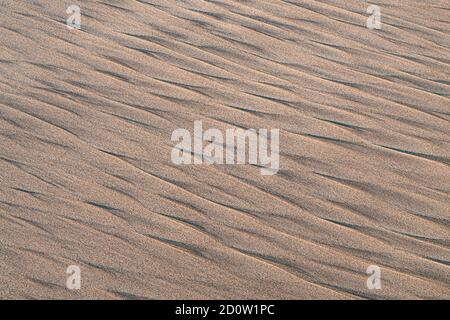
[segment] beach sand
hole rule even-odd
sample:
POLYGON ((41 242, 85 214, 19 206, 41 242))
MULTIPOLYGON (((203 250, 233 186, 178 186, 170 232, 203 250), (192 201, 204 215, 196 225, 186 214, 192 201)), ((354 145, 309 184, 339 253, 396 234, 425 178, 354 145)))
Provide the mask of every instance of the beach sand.
POLYGON ((0 299, 450 299, 450 118, 449 89, 450 59, 449 4, 447 0, 414 1, 298 0, 266 1, 138 0, 94 1, 2 0, 0 10, 0 299), (204 128, 275 128, 280 130, 280 168, 276 174, 264 176, 257 165, 175 165, 171 160, 173 130, 183 128, 192 131, 195 120, 202 120, 204 128), (73 264, 81 269, 81 290, 68 290, 66 269, 73 264), (370 3, 381 7, 382 29, 370 29, 366 25, 370 3), (70 4, 81 7, 81 30, 69 29, 66 24, 70 4), (370 265, 381 268, 381 290, 367 287, 370 265))

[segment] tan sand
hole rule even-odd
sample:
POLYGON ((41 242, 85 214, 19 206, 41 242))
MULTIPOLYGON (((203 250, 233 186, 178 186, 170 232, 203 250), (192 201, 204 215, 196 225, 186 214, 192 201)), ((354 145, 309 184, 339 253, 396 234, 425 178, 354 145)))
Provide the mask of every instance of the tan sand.
POLYGON ((382 30, 366 28, 368 2, 356 0, 211 1, 193 0, 114 0, 103 1, 1 0, 0 13, 0 298, 103 299, 142 298, 165 299, 450 299, 450 204, 449 4, 447 0, 370 1, 382 8, 382 30), (171 133, 178 128, 192 129, 194 120, 202 120, 206 128, 280 128, 280 171, 274 176, 262 176, 257 165, 173 165, 171 133), (72 264, 81 267, 81 290, 66 289, 66 268, 72 264), (68 30, 66 8, 73 4, 81 6, 81 30, 68 30), (368 266, 380 266, 382 289, 372 291, 366 286, 368 266))

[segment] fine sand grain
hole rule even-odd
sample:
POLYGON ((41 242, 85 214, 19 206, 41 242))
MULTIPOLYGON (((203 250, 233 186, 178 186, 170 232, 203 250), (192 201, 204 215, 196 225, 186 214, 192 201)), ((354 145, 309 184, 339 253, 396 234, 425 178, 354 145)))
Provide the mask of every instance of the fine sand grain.
POLYGON ((358 0, 95 0, 0 0, 0 298, 70 299, 450 299, 450 108, 449 104, 450 44, 450 4, 448 0, 388 0, 367 2, 358 0), (280 132, 280 169, 276 175, 263 176, 256 165, 176 165, 171 162, 172 132, 178 128, 192 129, 195 120, 202 120, 204 128, 278 128, 280 132), (81 290, 66 289, 66 268, 72 264, 81 267, 81 290), (367 8, 371 3, 381 6, 382 29, 367 29, 367 8), (81 6, 81 30, 67 28, 67 8, 73 4, 81 6), (370 290, 366 284, 370 265, 381 267, 381 290, 370 290))

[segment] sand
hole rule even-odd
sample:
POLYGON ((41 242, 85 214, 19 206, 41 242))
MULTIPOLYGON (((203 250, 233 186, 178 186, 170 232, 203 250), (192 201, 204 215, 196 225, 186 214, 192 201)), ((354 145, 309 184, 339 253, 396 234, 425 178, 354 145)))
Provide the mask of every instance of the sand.
POLYGON ((98 1, 2 0, 0 10, 0 299, 450 299, 450 146, 449 67, 450 61, 449 2, 445 0, 372 1, 381 7, 382 29, 370 29, 366 27, 368 1, 308 0, 259 1, 145 0, 98 1), (278 128, 280 132, 280 168, 276 175, 263 176, 256 165, 173 165, 171 133, 178 128, 192 129, 197 119, 207 128, 278 128), (81 6, 81 30, 68 29, 66 9, 73 4, 81 6), (73 264, 81 269, 81 290, 68 290, 66 269, 73 264), (381 289, 368 289, 366 269, 373 264, 381 269, 381 289))

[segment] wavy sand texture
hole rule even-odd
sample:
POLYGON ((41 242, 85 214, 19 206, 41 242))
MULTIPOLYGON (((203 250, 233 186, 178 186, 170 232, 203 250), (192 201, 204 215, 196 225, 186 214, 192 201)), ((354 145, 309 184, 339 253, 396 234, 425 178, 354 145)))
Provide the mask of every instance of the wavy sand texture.
POLYGON ((96 298, 171 298, 390 299, 450 298, 450 199, 449 2, 445 0, 372 1, 382 9, 382 30, 366 28, 368 2, 352 0, 239 0, 110 0, 106 1, 0 0, 0 298, 96 298), (173 165, 171 133, 178 128, 192 129, 194 120, 202 120, 206 128, 280 128, 280 171, 274 176, 262 176, 257 165, 173 165), (77 264, 82 269, 82 290, 66 290, 66 267, 77 264), (74 4, 81 6, 82 30, 68 30, 66 7, 74 4), (366 268, 374 264, 382 269, 382 290, 368 290, 366 268))

